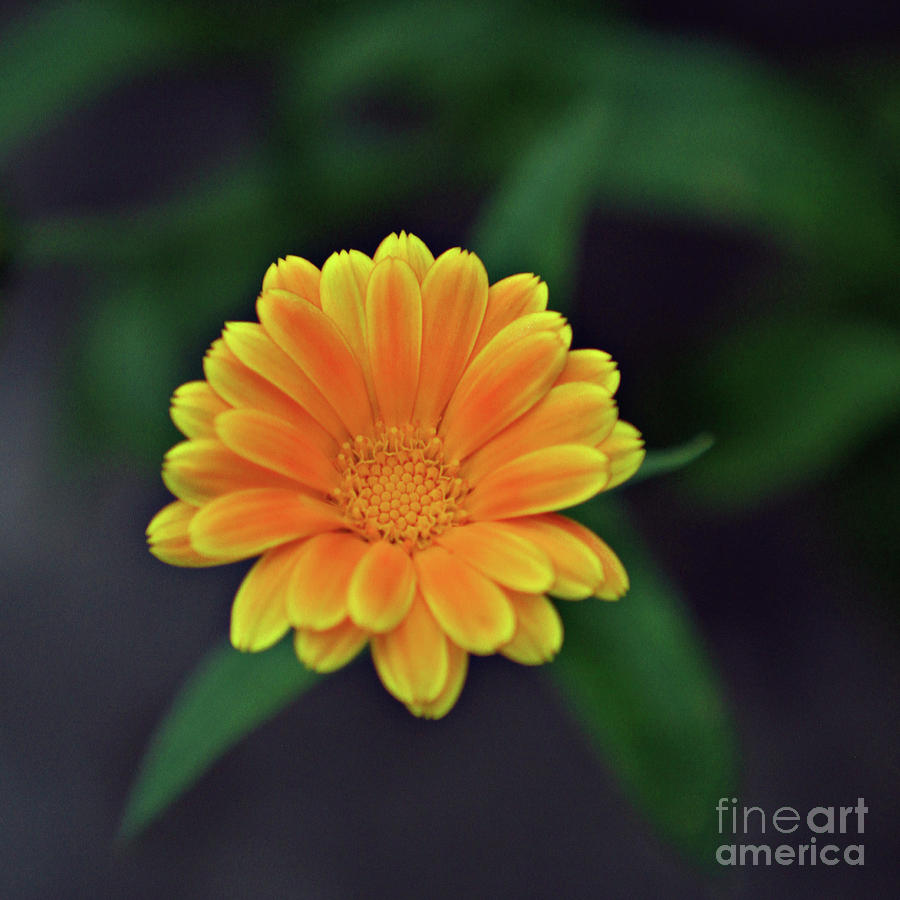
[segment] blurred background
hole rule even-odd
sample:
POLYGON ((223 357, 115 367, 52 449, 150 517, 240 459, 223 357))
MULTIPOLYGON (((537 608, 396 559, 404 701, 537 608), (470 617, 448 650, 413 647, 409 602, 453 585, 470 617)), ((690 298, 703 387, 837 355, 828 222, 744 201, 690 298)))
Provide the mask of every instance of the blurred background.
POLYGON ((0 12, 0 566, 4 574, 0 639, 0 894, 5 897, 361 897, 396 896, 625 897, 888 896, 895 885, 900 781, 897 763, 900 338, 898 334, 900 83, 897 18, 886 3, 532 3, 178 3, 86 0, 77 4, 6 3, 0 12), (577 715, 552 677, 496 659, 475 660, 459 706, 439 724, 416 721, 388 696, 365 660, 323 681, 232 750, 135 842, 114 844, 129 789, 154 728, 197 661, 226 636, 230 601, 246 567, 190 571, 163 566, 145 551, 144 526, 169 497, 158 476, 162 453, 179 438, 166 413, 173 388, 202 374, 201 357, 227 319, 250 319, 261 276, 273 258, 295 252, 318 264, 340 247, 372 252, 387 232, 414 231, 436 252, 461 244, 484 258, 492 281, 516 271, 537 271, 550 285, 551 306, 571 316, 578 345, 605 348, 621 363, 621 415, 641 427, 650 448, 672 447, 711 432, 715 447, 678 473, 636 484, 607 506, 608 538, 634 576, 632 594, 615 607, 620 654, 595 652, 644 755, 633 769, 624 744, 577 715), (710 847, 680 835, 675 809, 682 794, 693 799, 682 830, 714 831, 719 795, 764 808, 867 804, 865 866, 717 868, 710 847), (663 683, 651 680, 654 617, 628 620, 652 592, 663 595, 685 653, 663 683), (691 664, 699 666, 717 712, 715 739, 667 698, 690 694, 691 664), (679 735, 675 762, 662 735, 679 735), (707 756, 722 764, 703 782, 707 756))

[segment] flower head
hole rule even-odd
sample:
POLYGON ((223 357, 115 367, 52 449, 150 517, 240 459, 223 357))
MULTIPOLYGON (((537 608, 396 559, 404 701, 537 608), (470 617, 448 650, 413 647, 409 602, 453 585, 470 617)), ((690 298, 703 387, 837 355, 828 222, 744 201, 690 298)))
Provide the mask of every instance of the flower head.
POLYGON ((259 323, 230 322, 204 358, 205 380, 183 384, 172 397, 172 419, 187 439, 168 451, 162 477, 177 499, 156 514, 147 531, 152 553, 168 564, 204 567, 259 556, 237 591, 232 610, 231 640, 239 650, 266 650, 293 627, 296 654, 304 664, 322 673, 343 666, 367 644, 384 687, 417 715, 440 718, 454 705, 464 682, 469 654, 502 654, 522 664, 539 664, 552 658, 562 646, 562 622, 547 594, 563 599, 618 598, 628 589, 627 574, 611 549, 588 529, 556 512, 618 485, 637 469, 645 452, 637 429, 619 419, 613 397, 620 376, 609 355, 598 350, 569 350, 572 332, 562 315, 547 310, 547 286, 532 274, 517 274, 491 285, 477 256, 455 248, 435 258, 419 238, 403 233, 385 238, 372 258, 356 251, 334 253, 320 270, 303 258, 288 256, 268 268, 257 304, 259 323))

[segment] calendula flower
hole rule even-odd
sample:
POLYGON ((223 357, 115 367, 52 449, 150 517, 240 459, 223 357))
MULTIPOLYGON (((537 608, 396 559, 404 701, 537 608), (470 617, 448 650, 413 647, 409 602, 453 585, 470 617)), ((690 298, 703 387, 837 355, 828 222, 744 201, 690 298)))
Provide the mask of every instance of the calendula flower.
POLYGON ((162 479, 178 499, 157 513, 147 529, 151 550, 161 561, 184 566, 209 566, 260 556, 241 583, 232 607, 231 640, 239 650, 264 651, 293 627, 297 657, 320 673, 342 667, 367 644, 384 687, 417 715, 438 718, 454 705, 466 677, 468 654, 501 654, 523 664, 541 664, 558 653, 564 636, 559 615, 550 599, 619 598, 628 588, 627 574, 611 549, 591 531, 556 512, 620 484, 638 468, 644 453, 638 430, 619 419, 613 396, 620 379, 615 364, 604 351, 569 349, 573 332, 561 315, 547 310, 547 285, 531 274, 514 275, 491 285, 479 258, 457 247, 435 258, 421 240, 402 232, 385 238, 372 258, 358 251, 334 253, 320 270, 304 259, 290 255, 268 268, 257 303, 258 323, 229 322, 204 359, 205 380, 184 384, 173 394, 172 419, 186 437, 165 456, 162 479))

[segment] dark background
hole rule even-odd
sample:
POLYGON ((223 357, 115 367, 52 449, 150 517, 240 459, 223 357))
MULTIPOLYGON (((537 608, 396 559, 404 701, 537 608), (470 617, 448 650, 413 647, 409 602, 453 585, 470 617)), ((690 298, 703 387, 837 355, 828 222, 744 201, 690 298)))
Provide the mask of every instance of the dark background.
MULTIPOLYGON (((772 429, 740 416, 755 379, 774 417, 782 394, 779 341, 806 341, 808 323, 857 321, 895 340, 897 271, 853 273, 792 245, 764 223, 694 214, 637 197, 600 197, 588 205, 569 272, 576 341, 612 351, 623 371, 620 408, 656 448, 709 429, 722 442, 690 470, 635 486, 623 496, 659 565, 679 587, 724 685, 739 733, 743 778, 734 795, 765 809, 867 803, 865 866, 747 868, 728 873, 687 861, 653 830, 560 703, 544 675, 497 659, 475 660, 458 708, 438 724, 416 721, 385 693, 365 660, 330 677, 234 749, 136 843, 114 847, 116 828, 142 751, 174 693, 203 653, 226 633, 230 600, 242 576, 241 566, 195 572, 165 567, 147 554, 142 529, 168 497, 157 475, 161 452, 177 438, 165 420, 166 396, 181 381, 200 376, 200 357, 226 318, 251 318, 255 287, 270 258, 292 251, 321 264, 331 250, 352 246, 371 254, 385 233, 405 227, 438 251, 466 242, 513 158, 491 162, 491 144, 464 129, 468 108, 429 144, 427 101, 373 89, 345 96, 339 125, 375 158, 394 134, 409 144, 394 173, 377 165, 345 180, 382 179, 383 191, 352 197, 315 168, 317 119, 279 118, 280 34, 302 34, 304 14, 318 28, 332 13, 324 7, 189 3, 172 13, 172 33, 197 52, 165 54, 139 71, 111 65, 102 88, 53 108, 0 158, 3 270, 0 357, 0 562, 5 583, 0 634, 0 837, 3 897, 364 897, 393 896, 625 897, 888 896, 896 883, 898 634, 896 575, 898 422, 881 400, 859 424, 823 426, 822 439, 841 446, 780 478, 765 470, 756 489, 752 436, 772 429), (302 177, 241 206, 234 229, 213 210, 214 233, 185 243, 156 203, 192 197, 211 171, 252 156, 260 145, 282 162, 300 144, 302 177), (716 373, 746 330, 763 338, 751 383, 716 373), (162 236, 160 262, 143 247, 141 221, 162 236), (727 461, 735 443, 746 447, 752 463, 727 461)), ((898 106, 895 21, 880 3, 816 5, 794 3, 626 4, 598 12, 590 3, 540 7, 559 22, 622 24, 652 37, 697 38, 735 51, 828 104, 882 167, 896 225, 898 106)), ((27 14, 23 5, 2 10, 0 47, 27 14)), ((94 53, 92 5, 85 4, 83 53, 94 53)), ((148 5, 146 31, 168 28, 166 16, 148 5)), ((474 105, 503 113, 503 98, 480 97, 474 105)), ((51 80, 36 52, 28 78, 51 80)), ((811 403, 793 412, 798 423, 818 414, 811 403)), ((8 98, 30 86, 6 81, 8 98)))

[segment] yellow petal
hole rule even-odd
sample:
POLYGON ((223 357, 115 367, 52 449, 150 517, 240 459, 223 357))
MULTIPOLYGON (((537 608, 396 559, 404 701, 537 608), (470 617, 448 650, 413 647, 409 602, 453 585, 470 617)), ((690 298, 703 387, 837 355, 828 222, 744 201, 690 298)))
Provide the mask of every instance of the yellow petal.
POLYGON ((509 594, 516 614, 517 626, 515 635, 509 643, 499 650, 502 654, 519 663, 527 665, 538 665, 549 661, 557 654, 562 644, 563 636, 563 626, 558 612, 551 602, 543 595, 509 594))
POLYGON ((488 364, 492 357, 498 355, 510 347, 517 345, 534 334, 545 332, 564 335, 567 347, 571 341, 571 330, 568 326, 566 320, 560 313, 553 311, 543 311, 524 315, 512 321, 495 334, 476 355, 472 355, 468 366, 456 390, 458 394, 461 388, 464 394, 471 382, 480 377, 481 369, 488 364))
POLYGON ((156 514, 149 524, 146 531, 150 552, 160 560, 169 564, 188 567, 204 567, 218 565, 231 561, 227 559, 211 559, 200 554, 192 547, 189 537, 189 525, 197 511, 197 507, 179 500, 167 505, 156 514))
POLYGON ((628 575, 622 563, 609 546, 592 531, 579 523, 564 516, 553 516, 552 520, 556 526, 566 531, 574 540, 579 542, 598 558, 602 569, 602 575, 593 585, 592 595, 605 600, 617 600, 627 592, 629 587, 628 575))
POLYGON ((515 617, 506 595, 496 584, 463 561, 440 546, 433 546, 415 554, 413 558, 422 594, 435 618, 452 641, 471 653, 486 654, 491 653, 511 639, 515 628, 515 617))
POLYGON ((546 310, 548 295, 547 285, 535 275, 522 273, 507 277, 490 286, 485 316, 472 354, 473 359, 480 351, 497 333, 514 320, 529 314, 546 310))
POLYGON ((198 552, 211 557, 246 558, 278 545, 300 538, 343 527, 343 520, 336 507, 302 495, 296 491, 271 489, 255 489, 235 492, 216 498, 200 509, 191 522, 189 531, 191 542, 198 552))
POLYGON ((337 326, 363 368, 363 373, 370 392, 372 394, 371 374, 368 370, 368 359, 366 335, 366 299, 367 285, 373 269, 373 261, 361 251, 352 250, 332 254, 323 265, 321 287, 322 310, 337 326))
MULTIPOLYGON (((302 407, 340 443, 347 439, 348 432, 337 413, 321 392, 298 366, 272 339, 263 327, 257 323, 229 322, 222 335, 228 348, 243 364, 277 387, 302 407)), ((294 299, 294 304, 313 307, 294 299)))
POLYGON ((612 489, 625 481, 633 475, 640 466, 645 456, 644 443, 640 433, 632 424, 619 420, 608 437, 598 445, 598 449, 609 458, 610 479, 605 489, 612 489))
POLYGON ((373 258, 376 263, 388 258, 399 258, 408 263, 413 270, 419 283, 423 281, 426 274, 434 262, 434 258, 430 250, 419 238, 402 230, 399 235, 393 233, 383 240, 376 251, 373 258))
POLYGON ((435 539, 436 543, 458 556, 490 579, 514 590, 529 592, 542 592, 548 590, 555 580, 553 567, 549 558, 533 543, 492 522, 474 522, 469 524, 449 529, 435 539))
POLYGON ((476 520, 508 518, 535 514, 572 506, 590 498, 600 491, 607 481, 607 458, 594 448, 573 444, 543 448, 524 455, 502 466, 482 479, 466 500, 466 510, 476 520))
POLYGON ((468 665, 468 653, 455 645, 452 641, 448 641, 448 671, 445 684, 435 699, 426 703, 407 706, 414 715, 429 719, 439 719, 446 715, 455 704, 460 694, 465 681, 468 665))
POLYGON ((314 671, 322 673, 332 672, 345 665, 358 654, 368 641, 369 635, 353 624, 348 618, 328 630, 316 631, 310 629, 299 629, 295 632, 294 646, 297 657, 305 665, 314 671))
POLYGON ((241 457, 299 482, 326 495, 339 485, 339 476, 332 462, 306 433, 281 419, 260 411, 249 409, 241 409, 224 412, 216 420, 215 426, 219 437, 226 446, 241 457))
POLYGON ((321 308, 319 292, 321 274, 316 266, 302 257, 288 255, 284 259, 280 259, 269 267, 263 280, 262 291, 274 289, 281 289, 286 290, 308 301, 321 308))
POLYGON ((228 404, 204 381, 193 381, 182 385, 174 392, 171 403, 170 415, 177 428, 188 438, 212 438, 216 436, 213 421, 218 414, 230 408, 228 404))
POLYGON ((449 459, 462 459, 483 445, 509 424, 530 409, 547 394, 564 362, 566 347, 560 334, 541 332, 527 337, 520 344, 508 347, 490 359, 473 382, 462 385, 449 404, 440 429, 445 445, 445 452, 449 459))
POLYGON ((500 466, 529 452, 557 444, 572 444, 581 443, 594 446, 608 435, 617 420, 617 410, 614 402, 606 390, 596 385, 577 382, 554 387, 534 407, 490 440, 465 461, 461 473, 471 484, 476 484, 486 475, 500 466))
MULTIPOLYGON (((309 413, 280 389, 242 363, 227 346, 222 337, 213 342, 204 359, 204 375, 215 392, 234 408, 249 408, 263 411, 315 433, 327 433, 309 413)), ((336 445, 333 438, 328 434, 329 447, 333 449, 336 445)), ((339 430, 344 433, 343 427, 339 425, 339 430)))
POLYGON ((557 577, 548 592, 563 599, 578 600, 592 596, 604 578, 604 570, 599 556, 578 530, 571 527, 574 523, 566 517, 554 514, 525 517, 497 524, 505 527, 536 544, 550 559, 557 577))
POLYGON ((581 381, 595 383, 607 389, 611 395, 615 394, 620 382, 620 375, 616 363, 607 352, 595 349, 578 349, 570 352, 565 366, 558 379, 557 383, 562 384, 575 381, 581 381))
POLYGON ((476 256, 456 248, 442 254, 429 269, 422 283, 423 331, 420 377, 414 419, 426 427, 436 424, 464 370, 482 323, 487 302, 488 280, 484 266, 476 256))
POLYGON ((417 594, 408 614, 396 628, 386 633, 373 635, 371 639, 372 658, 382 683, 392 695, 408 706, 421 705, 436 700, 447 683, 449 671, 449 642, 429 610, 421 595, 417 594))
POLYGON ((296 542, 266 552, 252 567, 242 581, 232 606, 230 635, 233 646, 242 651, 260 651, 272 646, 287 632, 289 625, 286 613, 286 603, 291 572, 303 544, 296 542))
POLYGON ((261 295, 257 303, 257 313, 265 330, 279 347, 283 349, 314 385, 334 410, 352 435, 368 433, 372 423, 372 411, 367 387, 359 359, 333 320, 323 312, 310 304, 299 302, 296 297, 283 291, 273 290, 261 295))
POLYGON ((373 632, 383 632, 394 628, 408 613, 416 591, 416 575, 410 556, 394 544, 384 541, 375 541, 370 545, 354 571, 349 584, 348 608, 351 619, 360 627, 373 632))
POLYGON ((217 439, 194 439, 177 444, 169 450, 164 459, 162 475, 164 483, 175 496, 192 504, 198 506, 222 494, 254 488, 300 488, 297 483, 279 474, 255 464, 237 455, 217 439))
POLYGON ((411 421, 419 378, 422 331, 422 304, 419 286, 413 271, 404 260, 388 257, 376 266, 368 283, 366 302, 366 319, 372 379, 382 418, 389 425, 403 425, 411 421))
POLYGON ((288 619, 295 627, 319 630, 331 629, 348 616, 347 601, 351 577, 369 545, 354 534, 338 532, 319 534, 305 542, 293 571, 287 606, 288 619))

